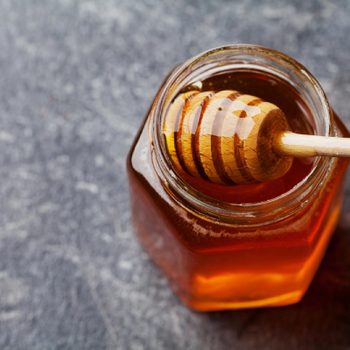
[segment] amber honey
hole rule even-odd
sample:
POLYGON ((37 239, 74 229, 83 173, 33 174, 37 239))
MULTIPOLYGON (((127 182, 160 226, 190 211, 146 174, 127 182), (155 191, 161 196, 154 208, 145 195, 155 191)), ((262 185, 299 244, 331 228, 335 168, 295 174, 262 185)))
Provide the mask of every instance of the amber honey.
MULTIPOLYGON (((155 143, 154 124, 152 130, 152 119, 161 117, 151 110, 137 136, 128 157, 128 166, 132 212, 136 234, 157 265, 164 271, 177 295, 190 307, 200 311, 238 308, 285 305, 299 301, 306 291, 321 260, 338 219, 342 198, 342 183, 347 164, 345 160, 324 160, 322 164, 316 159, 294 159, 292 167, 282 178, 258 184, 234 185, 222 185, 195 178, 184 172, 173 172, 170 162, 165 170, 159 159, 163 157, 155 143), (177 186, 170 184, 174 180, 177 186)), ((264 70, 243 67, 239 65, 237 69, 216 73, 200 81, 195 88, 205 91, 236 90, 253 95, 275 104, 283 110, 293 131, 301 133, 320 133, 320 128, 315 113, 315 107, 308 103, 302 91, 285 79, 264 70)), ((339 135, 349 136, 338 117, 331 119, 331 131, 339 135)), ((177 93, 192 89, 194 85, 188 84, 179 89, 177 93)), ((159 143, 163 139, 159 134, 159 143)))

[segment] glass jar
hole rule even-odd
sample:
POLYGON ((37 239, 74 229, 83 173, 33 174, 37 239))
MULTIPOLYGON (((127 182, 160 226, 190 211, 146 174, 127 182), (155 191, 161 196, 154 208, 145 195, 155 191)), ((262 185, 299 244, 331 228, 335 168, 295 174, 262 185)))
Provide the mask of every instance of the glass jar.
POLYGON ((274 50, 251 45, 235 45, 217 48, 195 57, 176 67, 169 75, 159 90, 132 146, 127 161, 133 222, 138 238, 156 263, 164 272, 175 292, 185 304, 194 309, 204 311, 212 310, 285 305, 298 302, 306 291, 320 263, 338 219, 342 201, 342 185, 348 161, 344 159, 321 157, 313 160, 309 172, 290 188, 269 198, 254 202, 232 203, 211 195, 176 172, 166 152, 164 138, 161 131, 164 118, 171 102, 178 93, 188 86, 194 86, 205 79, 226 72, 234 73, 239 70, 259 72, 262 76, 277 78, 295 91, 311 111, 310 123, 315 134, 327 136, 349 136, 348 131, 330 108, 324 92, 315 78, 300 64, 288 56, 274 50))

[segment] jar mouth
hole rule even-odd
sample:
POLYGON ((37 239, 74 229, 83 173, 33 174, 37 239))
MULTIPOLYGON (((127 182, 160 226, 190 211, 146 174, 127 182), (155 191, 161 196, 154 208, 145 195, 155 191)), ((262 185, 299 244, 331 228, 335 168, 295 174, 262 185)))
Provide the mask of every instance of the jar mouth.
POLYGON ((238 69, 252 69, 273 74, 284 80, 289 84, 298 89, 311 110, 315 125, 315 134, 322 136, 333 136, 335 132, 332 121, 332 115, 327 98, 322 88, 314 76, 301 64, 292 58, 278 51, 260 46, 244 44, 239 44, 215 48, 200 54, 176 67, 163 84, 151 109, 151 120, 150 124, 154 150, 157 156, 153 157, 156 170, 159 176, 163 179, 162 184, 170 196, 183 208, 203 218, 231 225, 250 226, 268 224, 282 220, 294 214, 306 206, 317 193, 336 162, 334 158, 319 157, 315 159, 312 169, 309 174, 289 190, 273 198, 259 202, 245 203, 235 203, 223 202, 200 192, 184 181, 175 171, 166 149, 162 135, 162 122, 173 99, 184 87, 211 75, 221 73, 227 70, 231 72, 238 69))

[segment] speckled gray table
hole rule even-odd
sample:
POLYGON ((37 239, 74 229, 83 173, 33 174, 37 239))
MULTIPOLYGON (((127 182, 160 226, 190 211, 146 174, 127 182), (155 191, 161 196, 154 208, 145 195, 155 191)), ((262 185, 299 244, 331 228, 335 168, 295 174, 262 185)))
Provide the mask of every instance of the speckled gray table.
POLYGON ((205 49, 225 43, 246 42, 266 45, 286 52, 303 62, 321 81, 334 107, 350 127, 350 19, 349 1, 206 1, 148 1, 0 0, 0 324, 0 349, 182 349, 302 349, 350 349, 350 180, 347 186, 346 208, 323 264, 307 295, 299 305, 282 308, 200 314, 191 312, 181 305, 168 288, 165 280, 133 238, 130 222, 125 166, 126 153, 155 92, 164 76, 173 65, 205 49))

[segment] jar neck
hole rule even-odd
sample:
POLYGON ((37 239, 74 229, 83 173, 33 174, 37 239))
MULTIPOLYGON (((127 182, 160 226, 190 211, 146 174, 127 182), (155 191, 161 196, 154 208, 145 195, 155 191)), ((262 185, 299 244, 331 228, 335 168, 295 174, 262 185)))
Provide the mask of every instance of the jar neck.
POLYGON ((219 201, 200 192, 189 185, 177 174, 167 153, 162 132, 162 124, 172 101, 183 88, 215 75, 242 69, 251 70, 274 75, 296 89, 307 105, 311 112, 315 134, 322 136, 334 135, 335 131, 332 115, 327 99, 320 85, 307 69, 290 57, 274 50, 252 45, 235 45, 222 47, 205 52, 187 61, 173 70, 164 83, 157 95, 150 113, 150 130, 153 143, 154 165, 161 182, 168 193, 177 203, 185 209, 203 218, 213 221, 238 226, 259 226, 279 221, 296 214, 316 196, 334 165, 335 160, 323 157, 315 160, 312 170, 306 177, 290 190, 277 197, 262 202, 237 204, 219 201))

